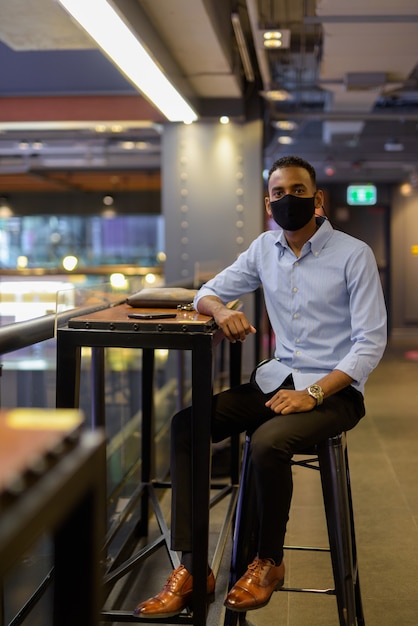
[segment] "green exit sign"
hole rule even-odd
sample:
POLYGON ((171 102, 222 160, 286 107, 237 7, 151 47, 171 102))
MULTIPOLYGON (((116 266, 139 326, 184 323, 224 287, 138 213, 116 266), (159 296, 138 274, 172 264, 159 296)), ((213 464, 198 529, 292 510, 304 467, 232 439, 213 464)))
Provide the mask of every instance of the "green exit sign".
POLYGON ((371 184, 365 185, 351 185, 347 187, 347 203, 352 206, 359 205, 375 205, 377 200, 377 193, 376 186, 371 184))

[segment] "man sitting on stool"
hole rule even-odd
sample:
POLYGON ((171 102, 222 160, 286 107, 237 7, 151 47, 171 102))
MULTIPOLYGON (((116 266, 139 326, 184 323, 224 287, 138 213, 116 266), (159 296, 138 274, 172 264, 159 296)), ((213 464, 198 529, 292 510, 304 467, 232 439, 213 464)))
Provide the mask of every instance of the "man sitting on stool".
MULTIPOLYGON (((251 431, 251 457, 256 486, 259 533, 257 556, 226 596, 225 607, 237 611, 246 611, 266 606, 273 592, 284 584, 283 547, 292 494, 291 456, 321 441, 353 428, 365 414, 363 391, 366 380, 381 358, 386 344, 386 312, 378 270, 372 250, 363 242, 336 230, 322 214, 323 192, 317 189, 315 169, 300 157, 282 157, 270 169, 265 204, 268 215, 276 221, 281 230, 263 232, 238 259, 200 289, 195 300, 195 306, 200 313, 212 316, 230 342, 244 341, 247 335, 257 332, 243 312, 229 309, 224 304, 262 286, 269 319, 276 338, 275 358, 257 367, 250 382, 225 391, 214 397, 211 430, 214 443, 244 431, 251 431)), ((149 619, 175 616, 189 604, 193 588, 193 570, 191 504, 191 407, 175 415, 172 422, 171 455, 172 507, 171 548, 182 552, 181 565, 174 570, 160 593, 137 606, 133 614, 149 619)), ((213 596, 215 580, 208 566, 207 594, 213 596)))

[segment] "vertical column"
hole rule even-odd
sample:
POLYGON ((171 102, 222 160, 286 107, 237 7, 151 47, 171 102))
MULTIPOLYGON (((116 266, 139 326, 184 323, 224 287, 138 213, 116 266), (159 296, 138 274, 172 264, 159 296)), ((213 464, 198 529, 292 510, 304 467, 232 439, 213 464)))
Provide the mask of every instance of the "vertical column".
MULTIPOLYGON (((187 281, 194 285, 196 268, 200 270, 200 279, 218 271, 231 263, 263 230, 264 220, 262 141, 262 122, 257 120, 249 123, 223 125, 218 123, 170 124, 165 127, 162 142, 162 208, 165 224, 165 251, 167 255, 165 274, 166 282, 187 281)), ((245 342, 243 356, 244 369, 251 372, 254 362, 254 342, 245 342)), ((245 311, 254 322, 254 297, 246 297, 244 301, 245 311)))
POLYGON ((197 263, 203 268, 220 269, 233 261, 263 229, 262 138, 262 125, 260 121, 243 124, 196 123, 191 125, 171 124, 166 126, 163 136, 162 177, 162 204, 166 230, 166 281, 171 282, 181 279, 193 281, 197 263))

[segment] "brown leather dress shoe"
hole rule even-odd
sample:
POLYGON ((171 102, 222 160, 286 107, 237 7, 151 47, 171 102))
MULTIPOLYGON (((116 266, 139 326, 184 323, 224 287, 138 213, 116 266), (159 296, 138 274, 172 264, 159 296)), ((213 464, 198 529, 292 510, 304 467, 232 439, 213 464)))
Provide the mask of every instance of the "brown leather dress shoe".
MULTIPOLYGON (((192 597, 193 587, 193 577, 181 563, 171 574, 162 590, 155 596, 139 604, 136 608, 133 613, 136 616, 149 619, 161 617, 171 617, 178 614, 189 605, 192 597)), ((208 601, 213 601, 214 597, 215 584, 215 580, 212 570, 207 578, 207 587, 208 601)))
POLYGON ((283 586, 284 582, 285 567, 283 562, 277 567, 272 559, 263 559, 255 558, 253 562, 249 565, 246 572, 235 584, 229 592, 224 603, 227 608, 234 611, 240 612, 257 609, 266 605, 269 601, 273 592, 278 590, 283 586))

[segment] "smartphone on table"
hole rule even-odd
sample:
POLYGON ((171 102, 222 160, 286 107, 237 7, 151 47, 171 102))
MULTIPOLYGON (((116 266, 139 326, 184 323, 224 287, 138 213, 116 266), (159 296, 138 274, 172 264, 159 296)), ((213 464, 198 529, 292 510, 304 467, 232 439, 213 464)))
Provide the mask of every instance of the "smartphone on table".
POLYGON ((174 313, 150 312, 148 313, 132 313, 128 314, 128 317, 134 319, 147 320, 158 319, 162 319, 175 318, 178 314, 174 313))

